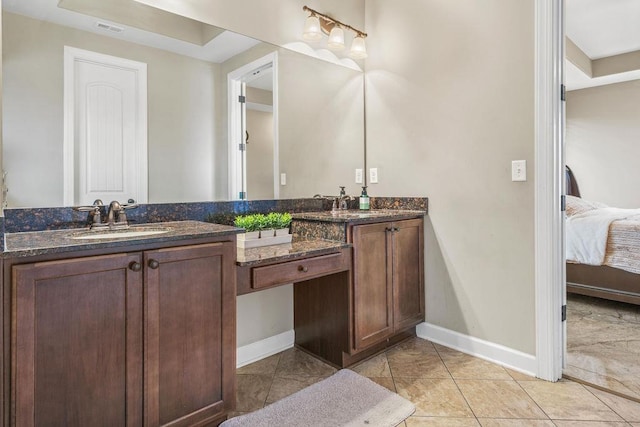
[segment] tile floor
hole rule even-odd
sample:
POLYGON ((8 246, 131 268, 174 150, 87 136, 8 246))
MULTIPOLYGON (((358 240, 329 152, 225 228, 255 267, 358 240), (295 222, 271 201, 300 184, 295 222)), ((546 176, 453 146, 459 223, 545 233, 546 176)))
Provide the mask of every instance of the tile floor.
MULTIPOLYGON (((549 426, 568 427, 629 426, 640 427, 640 404, 568 380, 552 383, 530 377, 482 360, 418 338, 415 338, 350 368, 410 400, 416 405, 416 411, 402 427, 437 426, 549 426)), ((291 349, 239 369, 237 373, 238 383, 237 414, 256 410, 333 374, 335 369, 296 349, 291 349)))
POLYGON ((640 306, 584 296, 569 294, 567 304, 567 365, 564 374, 617 392, 640 400, 640 306))

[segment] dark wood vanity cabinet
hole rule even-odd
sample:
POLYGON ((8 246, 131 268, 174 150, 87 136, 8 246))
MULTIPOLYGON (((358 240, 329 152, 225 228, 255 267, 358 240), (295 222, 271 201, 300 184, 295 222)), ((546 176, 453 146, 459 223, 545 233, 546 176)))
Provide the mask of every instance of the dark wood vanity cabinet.
POLYGON ((143 416, 142 392, 143 382, 143 300, 142 273, 132 271, 129 265, 141 265, 141 254, 119 254, 18 265, 13 267, 14 321, 14 346, 15 379, 14 386, 15 412, 12 424, 17 426, 72 425, 76 426, 141 425, 143 416))
POLYGON ((411 329, 424 320, 424 255, 423 218, 373 223, 346 225, 346 241, 352 244, 351 270, 318 280, 311 280, 294 284, 294 324, 296 332, 295 342, 298 347, 338 367, 348 367, 416 333, 411 329))
POLYGON ((353 267, 353 288, 354 350, 361 350, 378 343, 398 332, 414 326, 424 320, 424 280, 423 219, 413 219, 400 221, 359 225, 354 225, 351 230, 351 240, 354 248, 353 267))
POLYGON ((188 246, 170 247, 132 252, 16 264, 11 266, 12 324, 12 372, 4 378, 10 378, 12 404, 10 425, 23 426, 193 426, 221 422, 235 403, 235 242, 214 242, 188 246))
POLYGON ((214 243, 206 245, 163 249, 144 252, 144 263, 148 269, 145 278, 146 299, 145 318, 145 426, 193 426, 207 424, 235 406, 235 286, 224 286, 225 282, 235 276, 234 262, 235 244, 214 243))

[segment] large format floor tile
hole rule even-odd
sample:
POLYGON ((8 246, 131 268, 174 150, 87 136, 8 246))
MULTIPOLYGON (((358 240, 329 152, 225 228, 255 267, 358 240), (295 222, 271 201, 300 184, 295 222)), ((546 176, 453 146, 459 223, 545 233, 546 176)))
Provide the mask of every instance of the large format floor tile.
MULTIPOLYGON (((416 406, 416 412, 400 426, 413 427, 431 426, 440 427, 571 427, 627 426, 640 427, 640 404, 581 384, 566 380, 555 383, 546 382, 415 337, 352 367, 354 371, 411 400, 416 406)), ((239 369, 237 373, 238 385, 237 409, 231 416, 257 410, 335 373, 336 369, 299 350, 291 349, 239 369)))
POLYGON ((569 376, 640 400, 640 327, 640 307, 635 305, 615 302, 602 299, 569 294, 567 304, 567 366, 564 373, 569 376))

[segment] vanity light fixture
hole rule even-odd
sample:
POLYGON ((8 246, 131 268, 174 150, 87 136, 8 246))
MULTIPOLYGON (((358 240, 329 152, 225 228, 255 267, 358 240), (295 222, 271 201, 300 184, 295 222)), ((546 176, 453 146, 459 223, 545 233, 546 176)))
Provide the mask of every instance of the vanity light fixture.
POLYGON ((311 14, 306 18, 303 34, 303 39, 310 41, 318 41, 323 38, 323 34, 328 36, 327 47, 332 50, 341 50, 345 48, 344 33, 345 28, 355 33, 350 50, 350 56, 357 59, 363 59, 368 56, 366 51, 365 40, 367 34, 337 20, 308 7, 304 5, 303 10, 311 14))

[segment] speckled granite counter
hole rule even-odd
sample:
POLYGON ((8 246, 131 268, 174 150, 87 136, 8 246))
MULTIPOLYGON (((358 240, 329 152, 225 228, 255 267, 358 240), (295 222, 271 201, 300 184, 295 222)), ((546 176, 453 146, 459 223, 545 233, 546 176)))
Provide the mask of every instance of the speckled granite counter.
POLYGON ((316 239, 324 239, 347 242, 347 230, 350 225, 403 220, 417 218, 421 218, 428 212, 421 210, 383 209, 376 209, 367 211, 354 210, 338 211, 337 212, 327 211, 299 213, 292 214, 294 221, 292 222, 291 229, 294 238, 311 240, 316 239))
MULTIPOLYGON (((143 244, 169 242, 195 238, 217 237, 236 234, 244 231, 235 227, 196 221, 176 221, 170 222, 156 223, 130 227, 127 231, 135 231, 145 227, 163 231, 162 233, 136 237, 129 237, 91 238, 89 229, 74 229, 11 233, 5 233, 3 257, 21 257, 84 250, 120 247, 143 244)), ((96 236, 109 230, 95 232, 96 236)))
POLYGON ((322 255, 335 252, 344 248, 350 247, 352 245, 343 242, 326 240, 298 240, 291 243, 244 249, 238 247, 237 254, 237 265, 242 266, 251 266, 266 263, 272 263, 278 261, 283 261, 322 255))
POLYGON ((313 221, 355 224, 397 220, 417 218, 425 216, 427 211, 417 210, 383 209, 378 210, 355 210, 333 211, 325 211, 297 213, 292 214, 292 218, 313 221))

